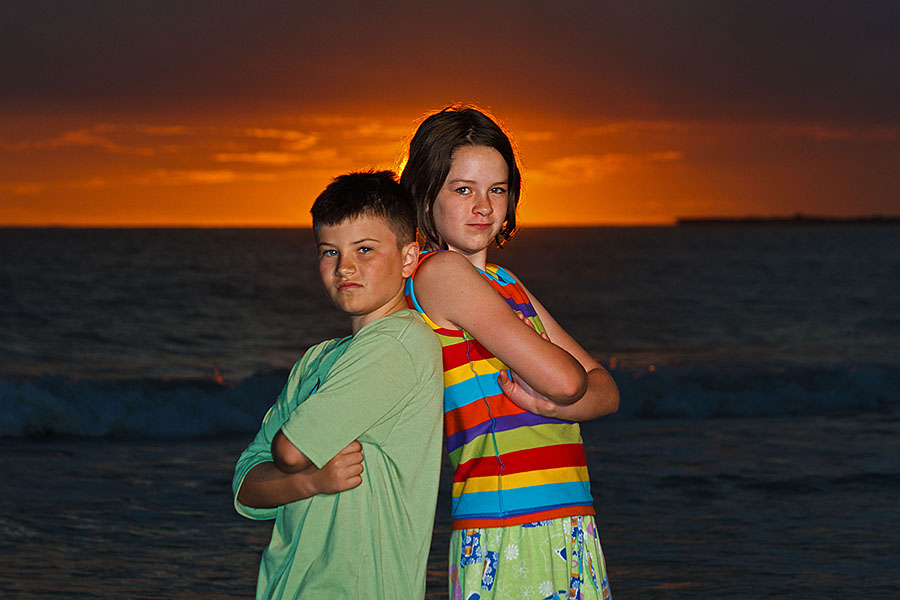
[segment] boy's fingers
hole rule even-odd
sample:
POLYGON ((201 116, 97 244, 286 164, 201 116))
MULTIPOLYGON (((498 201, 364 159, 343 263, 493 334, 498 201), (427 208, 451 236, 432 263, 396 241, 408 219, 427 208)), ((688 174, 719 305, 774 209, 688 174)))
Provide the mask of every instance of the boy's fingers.
POLYGON ((353 441, 340 451, 336 456, 344 456, 362 453, 362 448, 361 444, 357 441, 353 441))

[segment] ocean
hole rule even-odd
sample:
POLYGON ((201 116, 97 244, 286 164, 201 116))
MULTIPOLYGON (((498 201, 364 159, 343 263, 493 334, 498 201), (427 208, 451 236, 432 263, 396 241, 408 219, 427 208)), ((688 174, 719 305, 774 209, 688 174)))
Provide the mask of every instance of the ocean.
MULTIPOLYGON (((614 598, 900 598, 900 227, 893 225, 716 225, 662 227, 526 228, 490 259, 512 269, 570 333, 612 372, 622 394, 619 413, 582 425, 599 522, 614 598)), ((43 598, 252 598, 260 554, 272 525, 247 521, 233 511, 230 484, 233 464, 282 386, 288 370, 309 344, 349 333, 348 321, 327 301, 318 281, 311 231, 304 229, 0 229, 0 597, 28 600, 43 598)), ((429 568, 428 599, 446 598, 446 547, 449 534, 449 477, 444 469, 429 568)))

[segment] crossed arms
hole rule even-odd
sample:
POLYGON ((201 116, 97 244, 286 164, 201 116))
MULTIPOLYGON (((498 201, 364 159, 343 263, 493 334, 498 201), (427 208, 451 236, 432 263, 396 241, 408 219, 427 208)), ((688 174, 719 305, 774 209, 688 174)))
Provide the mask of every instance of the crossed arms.
POLYGON ((272 508, 321 494, 333 494, 356 487, 362 483, 363 462, 362 445, 356 440, 349 444, 320 469, 279 431, 272 442, 272 462, 263 462, 252 468, 244 479, 237 496, 240 503, 253 508, 272 508))

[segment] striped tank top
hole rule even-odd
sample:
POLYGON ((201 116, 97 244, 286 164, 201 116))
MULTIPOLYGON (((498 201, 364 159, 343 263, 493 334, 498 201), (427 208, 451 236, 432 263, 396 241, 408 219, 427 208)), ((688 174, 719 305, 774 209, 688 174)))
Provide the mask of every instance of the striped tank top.
MULTIPOLYGON (((465 331, 443 328, 433 322, 418 303, 415 293, 415 271, 406 283, 406 295, 409 306, 419 312, 438 336, 442 347, 444 376, 444 432, 446 447, 454 472, 452 491, 452 529, 512 526, 563 517, 594 514, 585 454, 578 423, 531 414, 512 403, 502 392, 496 376, 508 367, 465 331)), ((513 309, 528 318, 539 333, 544 331, 542 323, 523 289, 511 275, 499 266, 489 264, 481 274, 513 309)), ((421 254, 417 267, 435 252, 421 254)))

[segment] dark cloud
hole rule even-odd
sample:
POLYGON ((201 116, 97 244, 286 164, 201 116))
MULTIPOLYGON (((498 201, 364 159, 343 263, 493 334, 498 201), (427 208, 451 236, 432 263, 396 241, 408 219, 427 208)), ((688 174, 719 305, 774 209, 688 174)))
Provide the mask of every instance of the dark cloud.
POLYGON ((536 110, 608 118, 700 118, 808 120, 900 124, 900 3, 890 0, 857 2, 799 1, 599 1, 443 3, 269 2, 210 1, 160 2, 107 0, 91 2, 9 0, 0 5, 0 35, 3 39, 0 105, 7 111, 36 110, 157 108, 161 111, 282 106, 372 105, 429 108, 459 99, 536 110))

